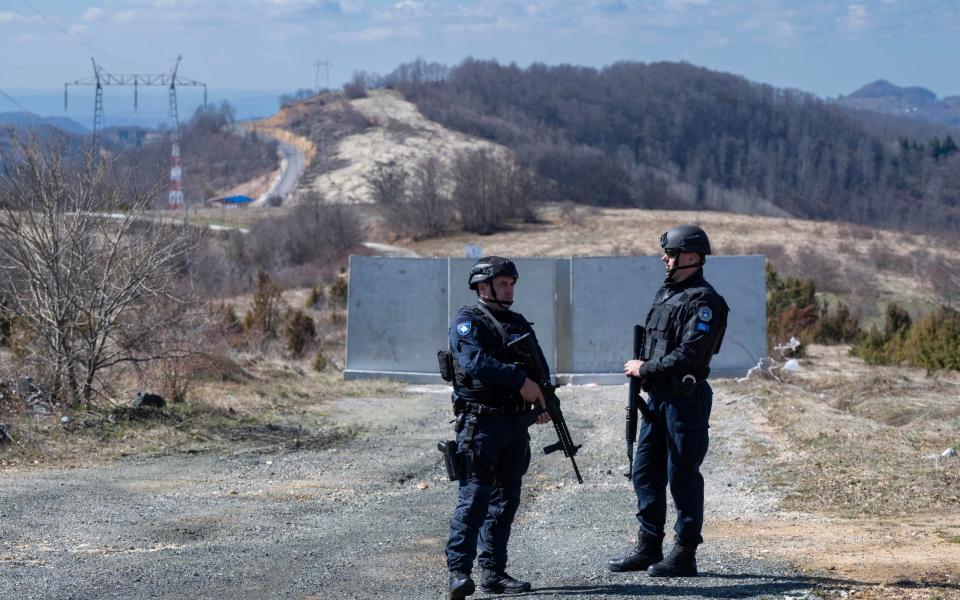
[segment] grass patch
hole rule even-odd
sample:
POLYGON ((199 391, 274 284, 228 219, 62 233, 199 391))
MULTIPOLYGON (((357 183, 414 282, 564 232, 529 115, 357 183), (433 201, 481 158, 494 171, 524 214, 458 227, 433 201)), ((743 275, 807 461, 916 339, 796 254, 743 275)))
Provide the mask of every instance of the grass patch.
POLYGON ((179 452, 195 453, 228 448, 243 448, 267 452, 319 449, 354 439, 358 432, 357 426, 338 426, 327 417, 329 402, 345 397, 372 397, 399 394, 400 384, 383 380, 343 381, 341 373, 331 370, 319 374, 298 364, 282 365, 275 360, 265 360, 258 366, 250 366, 248 376, 239 379, 201 382, 192 390, 188 401, 168 404, 164 409, 135 410, 125 405, 105 405, 83 412, 67 411, 38 417, 5 405, 0 421, 9 425, 15 443, 0 447, 0 468, 29 468, 43 466, 82 466, 130 455, 157 455, 179 452))
POLYGON ((785 508, 802 511, 814 511, 849 517, 868 515, 878 517, 909 514, 913 512, 951 514, 960 510, 960 461, 956 458, 936 458, 945 448, 960 446, 960 409, 951 382, 940 381, 912 370, 886 367, 843 379, 826 377, 821 373, 808 373, 806 378, 795 377, 783 384, 768 382, 750 384, 766 419, 781 433, 787 446, 773 459, 769 482, 785 494, 785 508))

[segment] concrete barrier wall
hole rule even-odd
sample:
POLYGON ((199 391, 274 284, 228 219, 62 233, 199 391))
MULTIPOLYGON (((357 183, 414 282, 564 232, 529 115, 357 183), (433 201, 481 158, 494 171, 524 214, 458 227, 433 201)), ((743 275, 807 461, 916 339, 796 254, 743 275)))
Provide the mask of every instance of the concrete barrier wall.
POLYGON ((396 258, 350 256, 345 378, 387 377, 412 382, 441 382, 437 370, 436 351, 447 345, 446 332, 448 321, 448 259, 396 258))
MULTIPOLYGON (((623 383, 622 364, 632 354, 632 324, 642 323, 664 278, 663 264, 656 257, 601 257, 565 259, 516 259, 520 277, 516 288, 514 309, 533 323, 550 367, 561 382, 623 383)), ((351 257, 347 333, 347 363, 344 378, 386 377, 413 382, 441 382, 437 370, 436 351, 447 346, 446 334, 450 319, 461 306, 474 303, 477 295, 467 287, 468 273, 475 259, 418 259, 383 257, 351 257)), ((712 362, 713 373, 722 376, 742 375, 766 353, 765 281, 762 255, 739 257, 710 257, 704 270, 707 277, 732 307, 722 351, 712 362)))

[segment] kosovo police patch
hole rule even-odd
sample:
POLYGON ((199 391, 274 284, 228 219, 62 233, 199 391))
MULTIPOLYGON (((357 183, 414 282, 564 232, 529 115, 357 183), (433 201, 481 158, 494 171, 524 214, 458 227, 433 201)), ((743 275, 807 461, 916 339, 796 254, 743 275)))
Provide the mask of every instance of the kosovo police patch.
POLYGON ((708 322, 712 319, 712 310, 708 307, 705 306, 700 308, 698 312, 698 316, 701 321, 708 322))
POLYGON ((457 330, 460 335, 463 336, 467 335, 471 330, 472 326, 470 321, 465 322, 457 324, 457 330))
POLYGON ((708 332, 710 331, 710 327, 707 323, 699 322, 696 325, 696 329, 703 332, 708 332))

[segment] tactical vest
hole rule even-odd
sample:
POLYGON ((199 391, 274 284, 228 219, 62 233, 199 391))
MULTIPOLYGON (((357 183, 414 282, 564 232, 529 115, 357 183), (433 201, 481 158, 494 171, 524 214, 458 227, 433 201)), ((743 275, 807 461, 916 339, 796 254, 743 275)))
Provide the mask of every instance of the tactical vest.
MULTIPOLYGON (((674 294, 665 300, 653 306, 648 314, 645 326, 645 335, 643 355, 645 361, 655 361, 673 352, 680 344, 683 337, 686 321, 681 318, 681 314, 690 296, 695 292, 707 289, 700 287, 693 287, 674 294)), ((705 378, 709 372, 709 364, 713 355, 719 351, 724 331, 721 332, 713 351, 707 354, 702 365, 691 366, 691 373, 699 380, 705 378)))
MULTIPOLYGON (((451 356, 454 378, 453 384, 455 395, 464 392, 469 396, 471 400, 493 405, 515 402, 519 397, 519 391, 493 386, 489 386, 465 373, 457 360, 451 356)), ((489 316, 476 306, 470 306, 469 311, 476 321, 483 323, 492 331, 499 342, 496 348, 483 348, 495 358, 504 363, 514 363, 518 360, 512 352, 507 348, 507 343, 516 337, 529 331, 529 326, 522 326, 518 323, 497 321, 507 335, 506 339, 500 334, 496 325, 492 323, 489 316)))

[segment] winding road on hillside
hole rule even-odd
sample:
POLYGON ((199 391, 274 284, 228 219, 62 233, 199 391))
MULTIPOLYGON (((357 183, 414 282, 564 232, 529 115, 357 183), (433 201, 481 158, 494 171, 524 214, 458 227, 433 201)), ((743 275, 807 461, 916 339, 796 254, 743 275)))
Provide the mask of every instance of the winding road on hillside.
MULTIPOLYGON (((436 443, 449 435, 449 387, 413 385, 390 397, 344 397, 331 403, 327 416, 299 427, 246 431, 239 444, 220 451, 129 457, 116 463, 85 468, 38 470, 0 474, 0 598, 55 600, 95 598, 284 598, 317 599, 375 598, 432 599, 444 597, 446 580, 442 549, 456 491, 445 478, 436 443)), ((715 524, 770 518, 777 510, 778 498, 764 489, 751 446, 771 443, 750 419, 741 399, 729 390, 734 382, 718 382, 710 452, 704 469, 708 488, 706 544, 700 549, 701 578, 653 580, 641 573, 613 574, 604 569, 605 559, 631 546, 635 528, 632 493, 621 473, 625 459, 622 439, 624 386, 565 386, 559 391, 575 442, 584 444, 577 458, 586 483, 578 486, 565 458, 535 453, 511 542, 510 572, 533 581, 535 590, 520 597, 613 599, 634 596, 681 599, 718 598, 814 598, 851 582, 803 573, 755 548, 718 533, 715 524)), ((552 427, 533 428, 534 449, 554 441, 552 427)))
POLYGON ((295 145, 273 137, 278 145, 278 152, 281 156, 280 171, 271 183, 267 191, 257 198, 253 204, 261 206, 266 204, 271 197, 279 197, 283 203, 296 188, 304 172, 305 166, 305 158, 303 154, 295 145))

